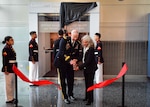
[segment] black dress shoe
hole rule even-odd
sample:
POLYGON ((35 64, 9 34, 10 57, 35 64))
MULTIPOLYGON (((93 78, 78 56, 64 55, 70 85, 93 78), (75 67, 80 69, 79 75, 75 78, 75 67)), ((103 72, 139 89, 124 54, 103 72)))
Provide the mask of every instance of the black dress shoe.
POLYGON ((6 101, 6 103, 10 103, 15 104, 19 102, 15 99, 14 99, 10 101, 6 101))
POLYGON ((83 99, 83 101, 87 101, 87 99, 83 99))
POLYGON ((13 100, 9 101, 6 101, 6 103, 13 103, 13 100))
POLYGON ((86 104, 87 105, 91 105, 91 102, 88 101, 86 104))
POLYGON ((73 96, 69 96, 69 99, 75 101, 77 99, 73 96))
POLYGON ((66 104, 70 104, 70 101, 68 99, 64 99, 64 101, 66 104))

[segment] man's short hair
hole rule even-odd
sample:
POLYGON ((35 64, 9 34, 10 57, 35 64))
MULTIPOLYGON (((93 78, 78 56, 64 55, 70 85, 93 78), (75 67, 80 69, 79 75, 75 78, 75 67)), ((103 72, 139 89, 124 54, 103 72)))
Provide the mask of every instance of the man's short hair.
POLYGON ((30 34, 31 35, 35 34, 37 32, 35 31, 31 31, 30 34))
POLYGON ((58 32, 59 35, 63 36, 64 32, 61 28, 58 32))
POLYGON ((77 33, 78 35, 78 31, 74 29, 74 30, 71 31, 71 34, 77 33))
POLYGON ((95 35, 99 37, 100 38, 101 38, 101 34, 99 33, 95 33, 95 35))

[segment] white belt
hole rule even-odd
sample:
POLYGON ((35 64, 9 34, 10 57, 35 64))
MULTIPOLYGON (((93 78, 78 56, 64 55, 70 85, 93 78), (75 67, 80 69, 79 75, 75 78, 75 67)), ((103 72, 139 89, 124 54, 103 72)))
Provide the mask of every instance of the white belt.
POLYGON ((97 53, 99 52, 94 52, 95 55, 99 54, 97 53))
POLYGON ((82 50, 79 50, 79 52, 82 52, 82 50))
POLYGON ((38 50, 33 50, 33 52, 37 52, 38 54, 38 50))
POLYGON ((16 63, 16 60, 9 60, 9 63, 16 63))
POLYGON ((57 53, 59 50, 60 49, 56 49, 57 53))

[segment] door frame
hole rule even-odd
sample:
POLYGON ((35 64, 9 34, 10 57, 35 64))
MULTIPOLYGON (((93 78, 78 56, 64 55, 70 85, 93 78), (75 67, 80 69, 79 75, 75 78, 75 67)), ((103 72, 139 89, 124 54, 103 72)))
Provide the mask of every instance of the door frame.
MULTIPOLYGON (((61 2, 31 2, 29 5, 29 32, 32 31, 36 31, 37 33, 38 36, 38 14, 41 13, 39 14, 44 13, 59 13, 60 7, 61 2)), ((97 2, 97 7, 88 12, 90 15, 90 31, 89 35, 93 38, 93 37, 96 32, 100 32, 100 2, 97 2)), ((42 67, 42 60, 41 62, 42 58, 40 57, 39 58, 39 68, 38 66, 39 72, 39 77, 40 77, 44 76, 47 72, 48 71, 44 71, 42 67)), ((41 51, 40 49, 39 52, 41 51)), ((40 56, 40 52, 39 55, 40 56)), ((29 37, 30 39, 30 36, 29 37)))

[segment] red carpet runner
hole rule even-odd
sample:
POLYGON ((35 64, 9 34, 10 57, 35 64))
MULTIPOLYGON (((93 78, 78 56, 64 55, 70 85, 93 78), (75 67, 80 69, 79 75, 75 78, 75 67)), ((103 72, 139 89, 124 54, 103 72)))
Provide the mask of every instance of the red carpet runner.
POLYGON ((55 82, 53 82, 46 80, 32 81, 29 80, 18 68, 14 65, 13 64, 13 68, 12 68, 15 74, 23 80, 23 81, 34 84, 35 85, 40 85, 38 86, 47 85, 54 85, 58 87, 60 89, 61 89, 59 85, 54 83, 55 82))
POLYGON ((97 88, 102 88, 107 86, 117 80, 124 75, 125 75, 125 74, 128 69, 127 65, 125 63, 121 70, 119 74, 114 78, 106 80, 97 84, 95 84, 87 89, 87 91, 91 91, 97 88))

